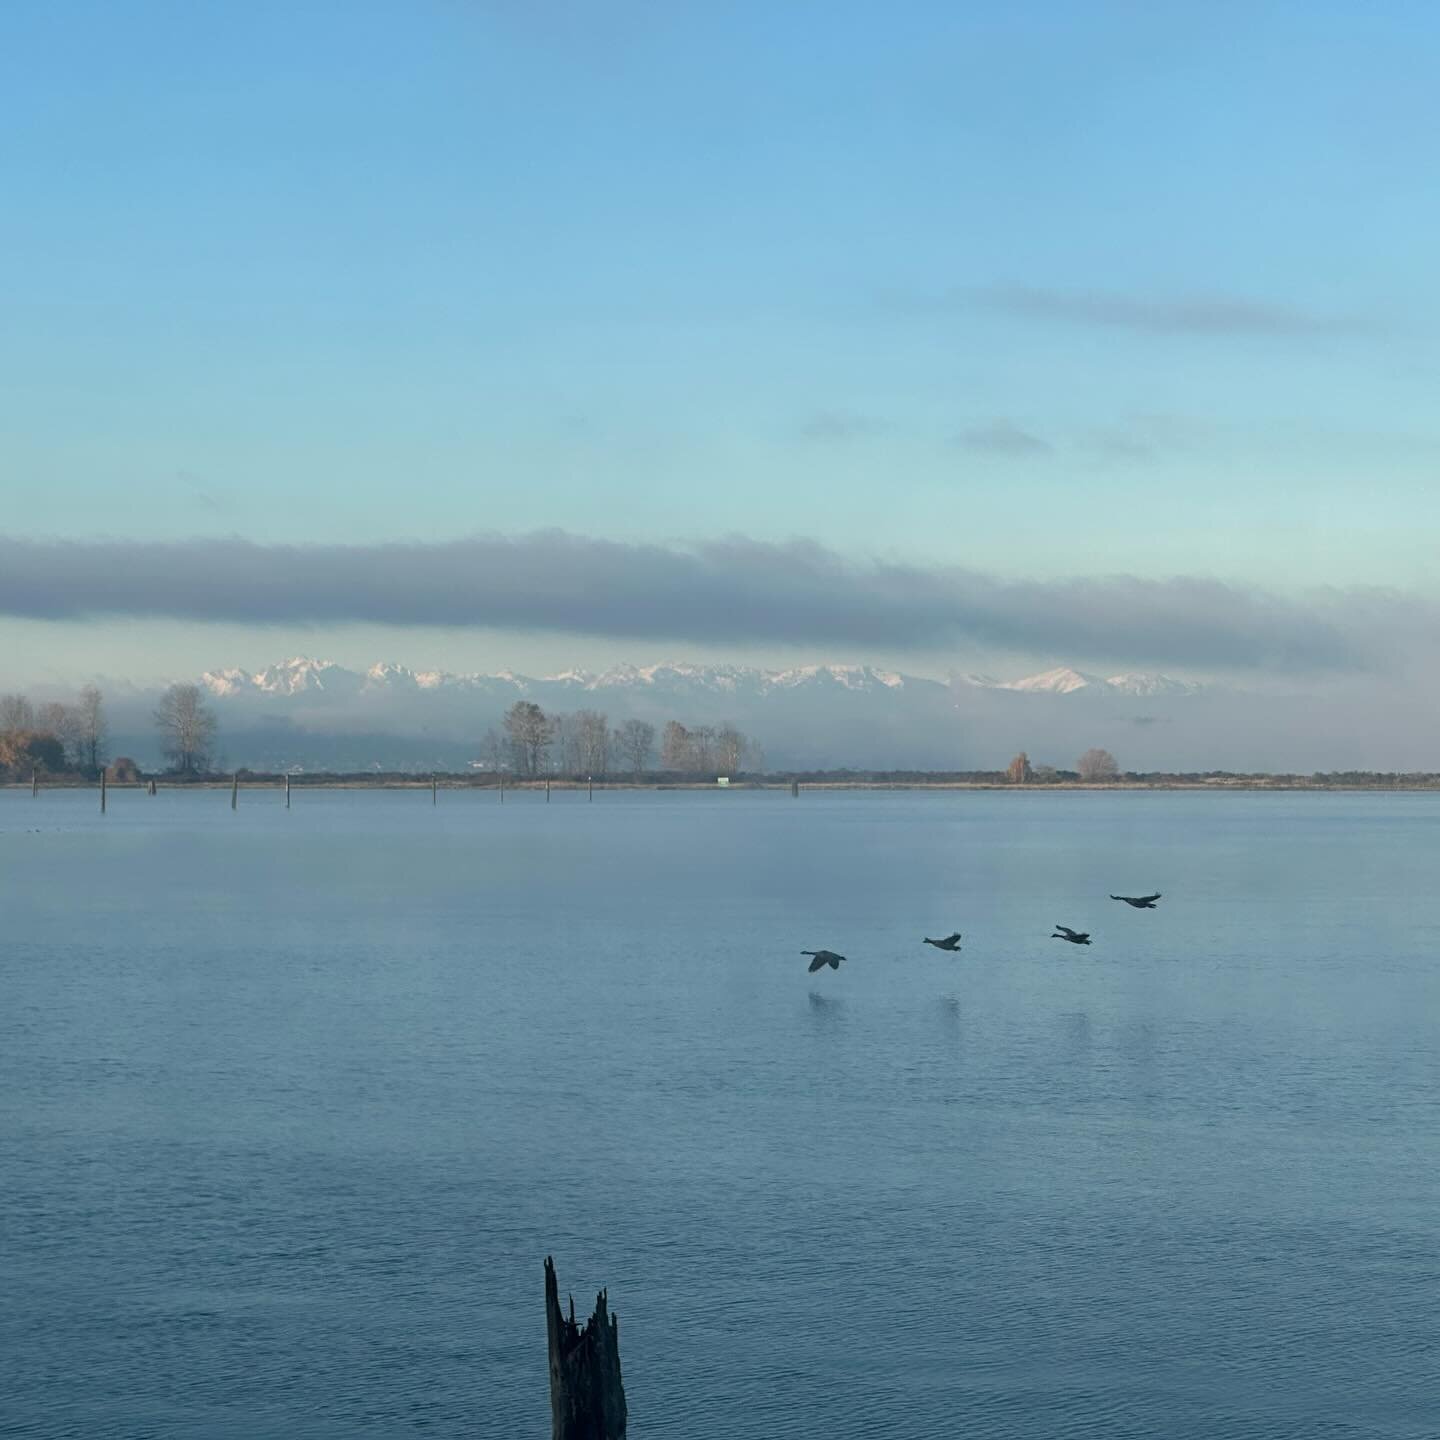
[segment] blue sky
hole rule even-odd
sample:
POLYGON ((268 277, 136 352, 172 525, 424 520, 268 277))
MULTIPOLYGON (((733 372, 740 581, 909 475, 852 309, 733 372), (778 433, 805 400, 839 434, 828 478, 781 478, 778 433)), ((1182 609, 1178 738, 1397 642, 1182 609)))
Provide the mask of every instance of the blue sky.
MULTIPOLYGON (((463 0, 89 4, 16 0, 0 20, 5 292, 0 354, 7 537, 46 540, 432 541, 551 528, 616 541, 813 540, 836 553, 1048 582, 1090 576, 1205 577, 1291 599, 1322 585, 1427 588, 1440 517, 1436 388, 1436 10, 1417 4, 492 4, 463 0)), ((716 653, 965 665, 982 646, 783 645, 434 625, 201 622, 180 614, 57 619, 0 617, 1 683, 104 673, 168 675, 302 650, 468 668, 716 653)), ((1061 659, 1038 643, 1013 663, 1061 659)))

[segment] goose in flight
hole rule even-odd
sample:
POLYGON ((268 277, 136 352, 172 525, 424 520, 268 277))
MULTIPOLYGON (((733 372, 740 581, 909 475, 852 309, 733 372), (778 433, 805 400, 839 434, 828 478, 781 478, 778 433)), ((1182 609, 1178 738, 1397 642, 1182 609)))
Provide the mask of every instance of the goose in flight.
POLYGON ((1138 909, 1156 909, 1155 903, 1161 896, 1160 891, 1150 895, 1139 897, 1131 897, 1111 894, 1110 899, 1120 901, 1138 909))
POLYGON ((1055 932, 1050 938, 1059 938, 1074 944, 1087 945, 1091 943, 1089 932, 1077 932, 1066 926, 1056 923, 1055 932))
POLYGON ((962 948, 959 943, 961 939, 961 932, 955 932, 942 939, 934 939, 924 936, 923 943, 948 952, 956 952, 962 948))
POLYGON ((840 962, 847 958, 829 950, 822 949, 815 951, 804 951, 800 953, 813 957, 808 969, 808 973, 814 973, 827 965, 838 971, 840 962))

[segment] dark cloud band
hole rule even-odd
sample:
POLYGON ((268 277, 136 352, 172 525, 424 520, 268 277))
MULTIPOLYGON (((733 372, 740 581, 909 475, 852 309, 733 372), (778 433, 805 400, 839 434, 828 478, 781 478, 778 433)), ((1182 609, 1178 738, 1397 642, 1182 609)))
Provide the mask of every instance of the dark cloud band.
POLYGON ((684 545, 622 543, 551 530, 511 537, 490 535, 439 543, 269 545, 237 539, 161 542, 0 540, 0 615, 53 620, 124 616, 254 624, 370 622, 394 625, 465 626, 713 644, 821 644, 917 651, 961 644, 1137 663, 1217 668, 1358 669, 1372 663, 1374 634, 1394 633, 1396 610, 1414 610, 1391 596, 1328 596, 1307 605, 1206 579, 1148 580, 1125 576, 1054 581, 1000 580, 970 569, 848 559, 813 543, 767 543, 741 537, 684 545))

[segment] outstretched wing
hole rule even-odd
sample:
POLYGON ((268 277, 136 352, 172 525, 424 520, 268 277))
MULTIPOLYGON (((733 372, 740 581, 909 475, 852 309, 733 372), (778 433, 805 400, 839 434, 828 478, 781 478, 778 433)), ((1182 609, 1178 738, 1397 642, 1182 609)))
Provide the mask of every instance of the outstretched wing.
POLYGON ((1066 936, 1074 938, 1078 936, 1078 932, 1073 931, 1070 927, 1056 923, 1055 930, 1066 936))
POLYGON ((960 932, 954 932, 945 939, 943 943, 947 945, 952 945, 960 941, 962 937, 960 932))
POLYGON ((1156 892, 1153 894, 1137 898, 1143 902, 1152 902, 1161 898, 1161 892, 1156 892))
POLYGON ((825 967, 829 962, 827 952, 802 952, 805 953, 813 953, 814 957, 811 962, 808 968, 808 973, 814 973, 819 969, 825 967))

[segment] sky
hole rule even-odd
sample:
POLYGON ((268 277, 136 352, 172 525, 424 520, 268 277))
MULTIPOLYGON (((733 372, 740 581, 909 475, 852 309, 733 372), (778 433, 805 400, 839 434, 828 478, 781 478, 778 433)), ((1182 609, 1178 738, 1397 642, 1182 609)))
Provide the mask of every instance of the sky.
POLYGON ((174 678, 301 653, 453 669, 543 669, 663 658, 868 661, 920 672, 1092 663, 1210 675, 1325 677, 1434 662, 1440 439, 1432 400, 1440 373, 1435 57, 1440 13, 1427 4, 665 3, 522 0, 248 0, 244 6, 13 0, 0 16, 0 160, 6 185, 0 337, 0 688, 107 677, 174 678))

